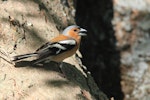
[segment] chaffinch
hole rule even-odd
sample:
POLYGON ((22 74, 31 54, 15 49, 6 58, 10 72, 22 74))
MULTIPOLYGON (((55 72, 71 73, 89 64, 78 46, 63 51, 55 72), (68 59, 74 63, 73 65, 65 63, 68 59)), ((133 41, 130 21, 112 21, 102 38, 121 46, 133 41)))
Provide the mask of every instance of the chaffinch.
POLYGON ((19 55, 12 57, 12 61, 16 61, 27 58, 32 57, 36 57, 35 61, 34 59, 34 64, 37 64, 44 61, 49 61, 62 62, 64 59, 69 57, 76 53, 76 52, 78 49, 80 45, 81 37, 82 36, 86 36, 86 32, 88 32, 84 29, 79 27, 80 26, 74 25, 70 25, 72 26, 69 26, 58 36, 54 38, 45 44, 43 45, 33 53, 26 54, 20 55, 19 55))

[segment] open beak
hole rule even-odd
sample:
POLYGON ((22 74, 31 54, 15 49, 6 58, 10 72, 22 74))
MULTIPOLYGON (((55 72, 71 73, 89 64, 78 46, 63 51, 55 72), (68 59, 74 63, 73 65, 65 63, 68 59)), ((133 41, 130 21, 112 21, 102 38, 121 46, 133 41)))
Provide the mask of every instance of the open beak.
POLYGON ((79 35, 82 36, 86 36, 87 34, 86 35, 87 32, 88 31, 82 28, 80 28, 79 35))

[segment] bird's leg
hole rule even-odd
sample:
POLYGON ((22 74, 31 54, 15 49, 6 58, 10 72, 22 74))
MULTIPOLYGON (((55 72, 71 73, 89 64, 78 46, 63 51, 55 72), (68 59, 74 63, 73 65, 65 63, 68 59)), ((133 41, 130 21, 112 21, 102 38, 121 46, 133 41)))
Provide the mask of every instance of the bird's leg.
POLYGON ((59 69, 62 74, 63 77, 66 77, 65 72, 63 70, 63 62, 59 62, 58 65, 59 69))

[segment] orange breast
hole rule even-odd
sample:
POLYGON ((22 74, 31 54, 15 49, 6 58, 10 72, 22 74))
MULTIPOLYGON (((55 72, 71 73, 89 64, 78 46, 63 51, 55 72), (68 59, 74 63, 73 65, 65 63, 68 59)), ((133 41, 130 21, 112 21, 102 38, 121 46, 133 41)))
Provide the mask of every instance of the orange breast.
MULTIPOLYGON (((75 54, 78 48, 79 48, 80 42, 80 37, 74 36, 73 35, 73 39, 75 39, 77 43, 77 44, 74 48, 70 50, 55 56, 53 56, 51 60, 56 62, 60 62, 69 57, 75 54)), ((51 42, 58 42, 58 41, 70 39, 69 37, 63 35, 59 35, 59 36, 51 40, 51 42)))

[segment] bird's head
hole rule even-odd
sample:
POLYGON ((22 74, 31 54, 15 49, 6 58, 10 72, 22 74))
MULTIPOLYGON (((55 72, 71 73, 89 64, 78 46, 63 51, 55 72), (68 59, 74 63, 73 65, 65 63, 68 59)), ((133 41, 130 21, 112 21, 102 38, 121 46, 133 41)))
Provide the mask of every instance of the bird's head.
POLYGON ((82 36, 86 36, 87 34, 86 35, 87 31, 87 30, 84 29, 79 27, 80 26, 74 25, 70 25, 72 26, 68 26, 65 30, 64 28, 63 34, 70 37, 75 38, 80 38, 82 36))

